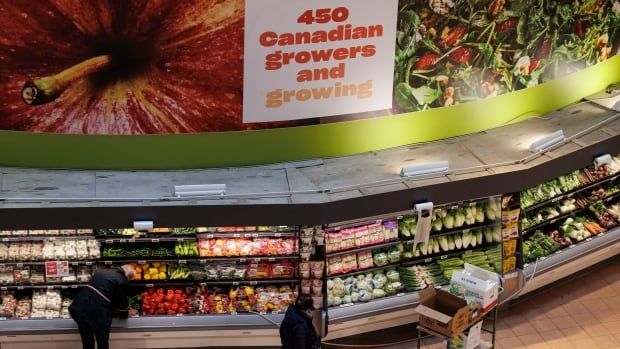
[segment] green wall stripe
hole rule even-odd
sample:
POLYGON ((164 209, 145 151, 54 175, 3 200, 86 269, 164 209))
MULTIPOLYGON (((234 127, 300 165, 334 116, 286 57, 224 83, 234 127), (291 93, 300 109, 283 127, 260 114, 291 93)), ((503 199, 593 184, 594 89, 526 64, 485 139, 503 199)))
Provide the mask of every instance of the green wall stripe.
POLYGON ((489 99, 447 107, 370 119, 294 128, 239 132, 170 135, 114 136, 77 135, 0 131, 0 165, 26 167, 100 169, 182 169, 252 165, 323 157, 342 156, 394 147, 414 143, 430 141, 472 133, 523 120, 533 115, 539 115, 558 109, 599 91, 620 80, 620 54, 605 62, 551 82, 489 99))

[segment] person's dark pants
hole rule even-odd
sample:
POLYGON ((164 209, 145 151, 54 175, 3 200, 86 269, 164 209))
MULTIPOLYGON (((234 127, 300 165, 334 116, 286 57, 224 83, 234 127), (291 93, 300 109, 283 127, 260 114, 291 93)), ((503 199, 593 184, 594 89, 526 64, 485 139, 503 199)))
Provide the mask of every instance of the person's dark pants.
POLYGON ((71 312, 71 316, 78 325, 83 347, 83 349, 95 349, 95 341, 96 341, 98 349, 109 349, 109 343, 110 325, 98 319, 84 316, 71 312))

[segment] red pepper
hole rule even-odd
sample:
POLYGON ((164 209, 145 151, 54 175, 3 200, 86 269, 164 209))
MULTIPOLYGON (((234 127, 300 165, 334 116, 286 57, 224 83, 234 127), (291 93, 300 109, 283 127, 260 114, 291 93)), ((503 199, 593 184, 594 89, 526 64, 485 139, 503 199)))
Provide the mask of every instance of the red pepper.
POLYGON ((539 64, 539 60, 537 59, 531 58, 533 59, 530 59, 529 73, 531 73, 537 68, 539 64))
POLYGON ((430 68, 435 65, 435 64, 439 58, 438 54, 432 53, 426 53, 420 57, 415 66, 415 70, 426 70, 430 68))
POLYGON ((519 19, 517 18, 511 18, 509 19, 504 21, 497 24, 495 28, 496 32, 503 32, 516 27, 518 25, 519 19))
POLYGON ((456 50, 449 54, 449 59, 454 62, 460 64, 465 64, 471 62, 472 56, 472 52, 473 52, 471 48, 464 47, 460 47, 456 49, 456 50))
POLYGON ((465 25, 461 24, 453 28, 452 28, 445 38, 441 39, 438 44, 440 48, 446 48, 454 46, 464 35, 466 32, 467 28, 465 25))

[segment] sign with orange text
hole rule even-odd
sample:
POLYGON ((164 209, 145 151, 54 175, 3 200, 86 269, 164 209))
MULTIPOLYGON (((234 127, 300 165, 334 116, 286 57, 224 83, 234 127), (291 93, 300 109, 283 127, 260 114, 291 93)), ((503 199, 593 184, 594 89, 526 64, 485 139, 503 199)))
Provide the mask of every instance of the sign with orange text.
POLYGON ((397 11, 398 0, 382 0, 379 7, 376 0, 293 1, 289 0, 247 0, 245 12, 243 122, 247 123, 311 118, 371 111, 392 108, 393 75, 397 11))

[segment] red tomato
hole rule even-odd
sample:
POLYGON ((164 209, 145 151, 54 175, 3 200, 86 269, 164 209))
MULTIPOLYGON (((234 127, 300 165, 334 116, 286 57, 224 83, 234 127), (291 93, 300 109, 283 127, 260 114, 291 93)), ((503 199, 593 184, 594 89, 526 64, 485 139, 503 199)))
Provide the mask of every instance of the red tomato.
POLYGON ((415 70, 427 70, 434 66, 437 61, 439 58, 438 54, 432 53, 425 53, 417 62, 415 66, 415 70))
POLYGON ((463 64, 471 62, 472 56, 472 49, 467 47, 459 47, 449 55, 449 59, 454 62, 459 64, 463 64))
POLYGON ((179 289, 174 292, 177 294, 183 294, 183 291, 179 289))
POLYGON ((176 315, 176 312, 172 310, 168 310, 170 311, 167 311, 167 315, 176 315))
POLYGON ((179 308, 178 311, 178 313, 182 314, 186 314, 187 312, 188 311, 184 308, 179 308))
POLYGON ((517 18, 511 18, 507 20, 502 22, 501 22, 496 25, 496 31, 499 32, 503 32, 510 29, 514 28, 518 25, 519 19, 517 18))

